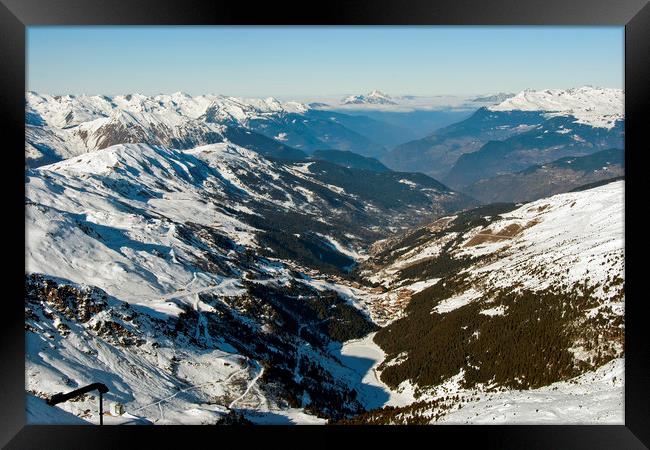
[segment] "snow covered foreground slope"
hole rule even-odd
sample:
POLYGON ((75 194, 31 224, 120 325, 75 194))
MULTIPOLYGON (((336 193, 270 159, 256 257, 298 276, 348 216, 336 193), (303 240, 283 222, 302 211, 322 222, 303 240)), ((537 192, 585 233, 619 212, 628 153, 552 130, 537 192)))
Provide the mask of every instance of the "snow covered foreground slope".
POLYGON ((379 242, 361 270, 370 281, 381 282, 382 293, 373 294, 371 313, 387 324, 373 337, 381 358, 375 360, 376 380, 391 393, 390 407, 359 416, 351 423, 421 423, 444 422, 479 423, 623 423, 623 337, 624 331, 623 182, 614 182, 594 189, 558 195, 520 206, 493 205, 442 219, 404 235, 379 242))
MULTIPOLYGON (((27 275, 26 279, 27 391, 38 399, 100 380, 111 388, 106 400, 124 403, 129 414, 152 423, 211 423, 249 420, 261 423, 313 423, 348 418, 389 403, 442 419, 450 400, 438 401, 436 385, 485 397, 485 410, 493 410, 500 398, 489 395, 514 395, 513 388, 552 389, 557 383, 615 365, 622 355, 622 183, 559 196, 502 211, 474 210, 441 219, 432 225, 381 242, 364 267, 367 280, 357 283, 325 271, 366 259, 361 249, 378 234, 370 228, 388 229, 403 220, 378 199, 373 204, 363 191, 347 192, 355 185, 335 185, 337 178, 318 163, 277 163, 232 144, 216 144, 182 152, 144 145, 121 145, 26 172, 27 275), (510 291, 539 289, 541 301, 556 299, 549 290, 581 281, 578 307, 564 311, 587 329, 605 333, 599 342, 593 334, 570 334, 553 348, 569 355, 576 368, 561 367, 537 380, 499 373, 495 386, 482 380, 492 372, 488 361, 475 358, 472 348, 493 321, 505 320, 503 329, 524 323, 516 313, 520 299, 510 291), (459 325, 448 335, 469 345, 469 359, 453 357, 440 366, 448 369, 440 384, 411 378, 408 371, 389 374, 407 362, 418 365, 424 360, 403 339, 408 333, 396 333, 395 348, 386 347, 380 336, 424 310, 430 329, 445 316, 459 325), (328 257, 332 265, 324 266, 300 253, 281 253, 301 243, 328 257), (389 326, 377 332, 373 343, 366 338, 378 328, 369 318, 389 326), (403 312, 405 317, 392 322, 390 315, 403 312), (441 277, 450 289, 438 291, 441 277), (273 221, 281 222, 283 230, 273 229, 273 221)), ((89 397, 61 406, 78 417, 97 422, 96 399, 89 397)), ((32 400, 31 423, 47 422, 52 415, 39 416, 43 404, 32 400)), ((430 201, 450 195, 433 187, 420 187, 430 201)), ((557 421, 567 420, 570 408, 559 412, 557 421)), ((555 397, 548 396, 548 408, 554 408, 555 397)), ((620 380, 611 378, 613 387, 620 390, 620 380)), ((535 354, 535 347, 518 354, 535 354)))
POLYGON ((489 391, 462 388, 458 384, 460 377, 455 377, 427 393, 416 395, 416 387, 407 382, 398 389, 392 389, 380 380, 378 368, 385 353, 370 339, 350 341, 343 346, 343 354, 353 355, 362 360, 371 360, 370 370, 360 369, 365 374, 360 397, 371 412, 341 423, 364 424, 409 424, 413 423, 426 424, 624 424, 624 358, 618 358, 607 363, 595 370, 566 381, 558 382, 540 388, 527 390, 514 390, 508 389, 489 391), (371 410, 383 406, 383 410, 371 410))
MULTIPOLYGON (((322 162, 298 163, 274 162, 234 144, 221 143, 180 151, 142 144, 117 145, 26 172, 27 288, 27 390, 40 399, 96 381, 109 385, 108 400, 124 403, 129 413, 156 423, 210 423, 237 419, 240 412, 253 422, 316 422, 364 411, 354 387, 361 382, 359 375, 340 361, 335 343, 361 337, 377 328, 354 297, 338 294, 336 282, 326 282, 328 272, 340 272, 364 257, 356 251, 386 230, 433 211, 440 200, 457 198, 431 179, 409 187, 399 182, 406 174, 369 174, 401 188, 390 190, 402 196, 393 203, 359 189, 345 168, 322 162)), ((89 398, 62 406, 76 415, 96 421, 94 402, 89 398)), ((37 411, 29 417, 39 422, 37 411)))
MULTIPOLYGON (((251 293, 257 284, 278 287, 278 296, 294 282, 291 268, 250 253, 257 248, 255 229, 237 218, 238 211, 247 211, 246 202, 265 203, 265 193, 240 180, 246 169, 257 171, 272 164, 243 149, 217 145, 187 154, 141 145, 114 147, 27 173, 27 271, 47 275, 29 277, 27 387, 35 395, 46 396, 96 381, 104 382, 112 389, 106 398, 127 404, 127 411, 161 423, 212 423, 236 408, 263 410, 273 408, 290 412, 286 405, 269 404, 257 384, 263 370, 255 357, 274 351, 294 365, 301 339, 291 322, 282 342, 274 342, 273 327, 294 317, 284 317, 265 304, 251 293), (196 159, 199 152, 209 163, 196 159)), ((63 405, 77 415, 96 421, 96 402, 89 400, 63 405)), ((318 292, 297 285, 294 292, 316 297, 318 292)), ((305 324, 312 321, 307 311, 302 313, 305 324)), ((287 202, 287 210, 297 206, 287 202)))

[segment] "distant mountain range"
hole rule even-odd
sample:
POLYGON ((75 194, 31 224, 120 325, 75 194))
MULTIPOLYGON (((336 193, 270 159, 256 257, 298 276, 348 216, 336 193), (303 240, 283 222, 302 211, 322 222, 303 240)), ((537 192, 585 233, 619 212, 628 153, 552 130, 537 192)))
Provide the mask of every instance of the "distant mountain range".
POLYGON ((442 128, 427 137, 399 145, 380 158, 383 163, 394 170, 416 170, 439 177, 444 177, 451 169, 462 154, 477 151, 482 145, 490 140, 503 139, 529 129, 539 124, 542 120, 539 113, 514 111, 495 114, 484 108, 480 108, 466 119, 442 128))
POLYGON ((369 93, 364 95, 352 95, 345 98, 341 100, 341 104, 347 105, 354 104, 364 104, 387 105, 395 105, 398 103, 389 96, 378 90, 374 90, 369 93))
POLYGON ((624 132, 623 121, 618 121, 612 129, 581 124, 571 117, 557 116, 549 119, 532 129, 515 135, 500 141, 489 141, 475 152, 462 154, 447 175, 443 179, 452 186, 458 188, 482 179, 490 178, 497 175, 519 171, 533 165, 546 163, 563 157, 588 155, 602 149, 623 148, 624 132))
POLYGON ((120 143, 145 143, 183 149, 214 143, 229 142, 251 148, 267 156, 292 159, 318 149, 329 148, 355 152, 369 156, 379 156, 386 151, 385 145, 394 145, 414 135, 399 127, 363 116, 351 116, 340 113, 317 110, 296 102, 281 102, 273 98, 259 99, 246 99, 211 95, 191 96, 181 93, 148 97, 136 94, 117 96, 53 96, 28 92, 26 110, 26 161, 28 166, 35 167, 120 143))
POLYGON ((576 89, 536 91, 526 90, 496 105, 480 108, 467 119, 440 129, 425 138, 399 145, 380 158, 383 163, 394 170, 418 170, 443 180, 453 187, 460 188, 482 179, 490 178, 496 175, 522 170, 531 165, 546 163, 565 156, 580 156, 610 148, 622 148, 624 132, 623 125, 623 90, 583 87, 576 89))
POLYGON ((472 99, 473 102, 482 103, 500 103, 510 98, 515 96, 515 94, 509 93, 498 93, 496 94, 476 97, 472 99))
POLYGON ((545 164, 535 165, 523 170, 480 180, 464 188, 464 192, 485 203, 504 202, 526 202, 560 193, 569 191, 577 187, 617 177, 624 176, 624 149, 608 149, 580 157, 565 157, 545 164))

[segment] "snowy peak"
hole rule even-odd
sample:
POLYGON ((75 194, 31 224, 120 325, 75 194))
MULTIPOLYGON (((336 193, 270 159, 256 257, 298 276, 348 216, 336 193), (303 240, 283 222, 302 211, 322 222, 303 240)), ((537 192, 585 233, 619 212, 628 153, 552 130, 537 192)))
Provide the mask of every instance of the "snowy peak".
POLYGON ((624 116, 624 93, 622 89, 604 88, 599 88, 588 86, 584 86, 579 88, 535 90, 529 89, 522 91, 513 97, 507 99, 496 105, 487 108, 492 111, 538 111, 549 112, 548 116, 569 115, 576 117, 576 122, 600 128, 612 128, 617 120, 622 120, 624 116))
POLYGON ((476 97, 471 100, 472 102, 481 103, 500 103, 506 100, 515 96, 516 95, 512 93, 508 93, 500 92, 495 94, 489 95, 480 96, 476 97))
POLYGON ((234 123, 245 126, 252 120, 268 118, 277 115, 288 114, 292 113, 297 114, 304 114, 309 110, 309 106, 296 102, 282 102, 272 96, 264 99, 248 99, 233 97, 216 97, 206 110, 203 117, 207 122, 217 122, 221 123, 228 122, 234 123))
POLYGON ((100 96, 87 96, 83 95, 77 96, 68 95, 64 96, 53 96, 45 94, 39 94, 31 91, 26 94, 27 110, 39 116, 46 123, 51 126, 61 128, 73 126, 89 121, 108 116, 115 106, 110 97, 100 96))
POLYGON ((228 140, 242 144, 251 144, 259 151, 266 152, 285 147, 274 140, 278 132, 266 136, 256 130, 242 130, 255 121, 264 123, 281 119, 290 114, 305 114, 310 109, 305 105, 295 102, 282 102, 272 97, 260 99, 248 99, 215 95, 203 95, 193 96, 180 92, 150 96, 135 94, 108 96, 99 95, 95 96, 79 95, 55 96, 28 91, 26 95, 26 115, 27 133, 26 152, 30 166, 41 165, 118 144, 133 143, 145 143, 173 148, 189 148, 223 141, 228 130, 233 131, 228 136, 228 140))
POLYGON ((345 98, 340 102, 343 104, 372 104, 383 105, 387 104, 396 105, 397 103, 389 96, 385 94, 378 90, 374 90, 369 93, 365 95, 352 95, 345 98))
POLYGON ((306 113, 310 107, 297 102, 282 102, 275 98, 242 98, 217 95, 202 95, 194 96, 181 92, 151 96, 139 94, 131 94, 111 96, 97 96, 78 95, 54 96, 28 91, 26 95, 27 106, 43 118, 50 126, 64 127, 78 124, 110 115, 116 109, 133 113, 150 113, 162 116, 180 116, 186 119, 195 119, 205 114, 210 109, 219 109, 224 117, 232 117, 241 121, 257 116, 281 113, 306 113))
POLYGON ((372 90, 368 95, 369 98, 382 98, 387 99, 385 98, 390 98, 388 95, 378 90, 372 90))

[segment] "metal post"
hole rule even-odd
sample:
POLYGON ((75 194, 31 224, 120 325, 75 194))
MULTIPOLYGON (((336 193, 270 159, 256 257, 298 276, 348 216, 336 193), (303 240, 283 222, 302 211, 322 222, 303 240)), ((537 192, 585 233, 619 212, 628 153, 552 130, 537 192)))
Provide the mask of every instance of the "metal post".
POLYGON ((100 425, 103 425, 103 394, 109 392, 109 390, 107 386, 101 383, 94 383, 67 393, 59 393, 55 394, 46 400, 46 403, 51 406, 61 403, 80 396, 86 393, 97 389, 99 393, 99 403, 100 425))

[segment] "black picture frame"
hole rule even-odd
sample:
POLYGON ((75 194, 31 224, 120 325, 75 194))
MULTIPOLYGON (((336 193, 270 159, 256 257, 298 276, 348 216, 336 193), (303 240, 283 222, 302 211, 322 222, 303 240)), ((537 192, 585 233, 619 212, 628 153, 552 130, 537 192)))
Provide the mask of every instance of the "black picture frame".
POLYGON ((646 0, 591 1, 585 0, 519 0, 477 1, 463 0, 425 1, 336 1, 308 3, 282 3, 217 2, 157 0, 121 1, 111 0, 0 0, 0 123, 2 127, 3 172, 4 240, 4 286, 12 288, 3 296, 0 316, 2 340, 0 398, 0 443, 8 448, 86 448, 131 447, 139 440, 147 448, 176 448, 205 442, 222 447, 227 439, 248 443, 252 437, 268 444, 331 445, 354 434, 367 440, 408 444, 405 437, 424 438, 429 445, 441 445, 446 440, 490 448, 647 448, 650 444, 650 348, 642 273, 645 267, 633 261, 643 261, 644 246, 631 243, 642 242, 643 214, 647 208, 643 193, 644 184, 642 155, 647 149, 645 110, 649 107, 650 71, 650 6, 646 0), (625 25, 625 113, 626 117, 625 246, 626 265, 625 426, 512 426, 344 427, 295 427, 290 430, 280 427, 131 427, 25 426, 24 357, 24 270, 20 263, 24 258, 25 247, 24 210, 24 151, 24 132, 26 27, 36 25, 164 25, 549 25, 625 25))

